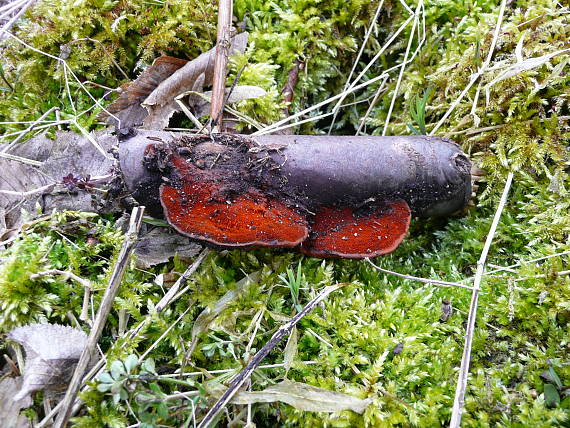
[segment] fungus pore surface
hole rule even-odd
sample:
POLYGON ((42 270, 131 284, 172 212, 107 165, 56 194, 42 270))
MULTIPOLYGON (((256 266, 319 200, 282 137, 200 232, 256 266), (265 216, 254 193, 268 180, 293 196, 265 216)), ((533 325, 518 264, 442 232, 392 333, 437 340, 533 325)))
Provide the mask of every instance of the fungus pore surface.
POLYGON ((225 195, 223 184, 214 179, 209 172, 196 168, 181 156, 174 154, 171 159, 177 178, 161 186, 160 197, 166 220, 180 233, 195 239, 206 241, 219 246, 232 247, 264 246, 293 247, 298 245, 308 236, 308 229, 305 217, 291 209, 283 203, 264 195, 257 189, 251 187, 237 195, 231 196, 225 195))
POLYGON ((409 228, 411 213, 408 205, 403 199, 391 202, 386 202, 386 206, 378 209, 367 215, 358 215, 350 208, 335 208, 323 207, 319 209, 310 225, 311 231, 310 235, 301 245, 301 252, 310 256, 323 258, 324 257, 361 258, 378 256, 395 250, 404 238, 409 228))

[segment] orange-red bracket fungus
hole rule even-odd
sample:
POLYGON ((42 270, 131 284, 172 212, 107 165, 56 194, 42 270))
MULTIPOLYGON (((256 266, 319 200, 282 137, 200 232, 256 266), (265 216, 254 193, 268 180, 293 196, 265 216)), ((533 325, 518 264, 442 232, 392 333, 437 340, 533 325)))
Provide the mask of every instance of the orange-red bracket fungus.
POLYGON ((395 137, 327 137, 282 135, 255 137, 224 134, 172 136, 164 132, 138 131, 136 135, 124 139, 120 145, 121 166, 127 186, 136 200, 145 205, 152 215, 165 218, 180 234, 224 248, 249 247, 299 247, 304 254, 317 257, 365 258, 392 252, 406 236, 412 213, 421 216, 440 216, 452 214, 465 206, 471 195, 470 161, 457 145, 445 139, 417 136, 395 137))

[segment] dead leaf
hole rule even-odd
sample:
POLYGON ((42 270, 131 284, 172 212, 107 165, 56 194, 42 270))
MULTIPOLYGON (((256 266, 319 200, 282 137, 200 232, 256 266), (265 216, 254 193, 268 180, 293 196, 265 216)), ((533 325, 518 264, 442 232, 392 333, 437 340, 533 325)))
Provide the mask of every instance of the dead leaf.
POLYGON ((177 254, 181 258, 191 258, 197 255, 202 247, 198 244, 189 238, 174 232, 172 229, 163 227, 155 227, 147 233, 140 236, 136 245, 135 252, 137 256, 136 263, 139 268, 145 269, 158 264, 167 262, 172 257, 177 254))
POLYGON ((19 377, 15 378, 8 377, 0 382, 0 414, 2 418, 2 426, 6 428, 26 428, 31 427, 30 421, 24 416, 19 414, 21 409, 29 407, 32 403, 31 397, 27 396, 16 400, 15 397, 22 387, 23 377, 19 377))
POLYGON ((371 402, 371 399, 363 399, 302 383, 290 381, 285 381, 269 387, 262 391, 256 392, 239 391, 230 402, 241 405, 259 403, 283 402, 303 411, 324 412, 336 412, 346 410, 351 410, 357 413, 362 414, 371 402))
POLYGON ((521 61, 522 53, 518 59, 518 61, 490 82, 485 88, 487 105, 489 104, 490 92, 490 88, 500 81, 513 77, 521 73, 543 65, 547 63, 556 56, 570 52, 570 47, 537 57, 530 58, 521 61))
MULTIPOLYGON (((39 167, 0 157, 0 190, 11 192, 26 192, 63 181, 64 176, 71 174, 76 177, 99 176, 109 173, 113 166, 113 162, 105 156, 83 135, 72 132, 57 131, 55 140, 51 140, 43 134, 16 145, 10 149, 9 154, 40 162, 39 167)), ((42 212, 50 212, 55 209, 60 210, 94 211, 91 194, 81 191, 71 191, 64 188, 55 193, 49 190, 25 197, 18 194, 0 193, 0 211, 4 217, 0 224, 0 237, 8 230, 17 229, 25 220, 25 212, 35 214, 38 209, 42 212)), ((117 138, 106 131, 99 131, 90 134, 105 151, 117 144, 117 138)))
POLYGON ((45 390, 56 391, 66 388, 81 354, 86 345, 87 335, 81 330, 67 326, 52 324, 34 324, 15 328, 7 335, 9 339, 23 346, 26 354, 22 387, 13 399, 20 400, 35 391, 45 390))
MULTIPOLYGON (((107 111, 115 115, 121 122, 121 128, 127 128, 140 126, 148 113, 141 105, 141 104, 156 88, 160 83, 186 64, 188 60, 181 59, 168 56, 163 56, 158 58, 137 77, 134 81, 124 84, 120 87, 121 93, 118 99, 106 108, 107 111)), ((117 124, 115 118, 109 116, 106 112, 102 112, 99 117, 111 124, 117 124)))
MULTIPOLYGON (((241 85, 233 88, 226 88, 224 97, 227 99, 226 104, 233 104, 244 100, 258 98, 267 95, 267 93, 264 89, 257 86, 249 85, 241 85)), ((194 96, 199 99, 194 104, 194 114, 198 118, 209 114, 210 104, 212 93, 211 91, 204 92, 202 97, 194 96)))
MULTIPOLYGON (((201 93, 201 88, 197 88, 195 83, 202 73, 204 77, 203 86, 208 86, 212 84, 216 49, 215 47, 188 63, 162 82, 146 99, 142 104, 147 110, 149 115, 144 122, 144 127, 148 129, 164 129, 163 125, 171 116, 176 111, 178 111, 178 106, 174 99, 178 95, 189 90, 194 90, 201 93)), ((244 52, 247 45, 248 34, 245 32, 234 36, 231 40, 231 45, 229 50, 228 50, 230 56, 238 52, 244 52)))
POLYGON ((292 330, 284 350, 284 367, 286 372, 285 376, 286 376, 293 362, 296 355, 297 355, 298 333, 296 325, 292 330))

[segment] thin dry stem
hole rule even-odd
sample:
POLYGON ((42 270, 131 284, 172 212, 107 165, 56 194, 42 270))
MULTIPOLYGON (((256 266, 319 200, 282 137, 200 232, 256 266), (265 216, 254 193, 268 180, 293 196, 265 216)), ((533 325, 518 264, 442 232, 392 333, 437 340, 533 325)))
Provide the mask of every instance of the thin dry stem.
POLYGON ((220 132, 222 127, 224 100, 228 57, 231 44, 231 24, 233 4, 233 0, 219 0, 217 31, 217 38, 216 53, 212 86, 212 101, 210 107, 210 116, 213 123, 212 132, 220 132))
POLYGON ((508 194, 513 180, 513 173, 509 172, 504 189, 480 257, 477 266, 477 270, 474 282, 470 307, 466 330, 464 349, 459 374, 450 424, 450 428, 459 428, 461 422, 470 363, 472 344, 477 313, 478 297, 482 278, 484 274, 486 260, 502 213, 507 201, 508 194))
MULTIPOLYGON (((374 16, 371 21, 364 38, 358 53, 354 61, 350 72, 343 89, 343 92, 347 90, 350 84, 350 81, 354 73, 362 55, 365 47, 369 39, 375 24, 378 18, 384 3, 384 0, 381 0, 377 8, 374 16)), ((328 131, 329 136, 336 121, 338 110, 336 110, 332 119, 331 124, 328 131)))
POLYGON ((61 428, 65 427, 72 412, 72 407, 83 381, 84 376, 106 322, 123 277, 129 264, 131 256, 134 251, 144 212, 144 207, 135 207, 131 214, 129 228, 127 233, 104 295, 93 326, 88 337, 86 346, 81 355, 63 400, 62 408, 54 424, 54 428, 61 428))
POLYGON ((5 153, 8 151, 26 135, 30 132, 42 121, 50 114, 55 110, 57 110, 60 108, 54 106, 49 109, 36 120, 23 132, 11 142, 3 148, 1 152, 5 153))
POLYGON ((205 428, 209 426, 220 412, 224 409, 227 404, 238 391, 241 386, 248 380, 255 369, 260 363, 281 340, 290 333, 293 327, 308 313, 326 297, 331 293, 346 285, 346 283, 342 283, 326 287, 297 314, 288 322, 279 328, 271 338, 252 358, 245 368, 233 379, 228 388, 216 403, 212 407, 200 423, 197 428, 205 428))
POLYGON ((400 277, 407 280, 416 281, 424 283, 437 285, 445 287, 457 287, 472 290, 474 288, 460 283, 443 281, 439 280, 429 279, 404 274, 388 270, 380 267, 376 265, 368 258, 364 259, 370 264, 377 270, 384 273, 400 277))
POLYGON ((503 0, 500 8, 496 26, 489 52, 484 64, 482 66, 477 72, 473 74, 469 82, 457 98, 452 104, 430 133, 430 135, 434 135, 447 119, 459 104, 473 85, 485 72, 492 58, 499 34, 506 5, 506 0, 503 0))
MULTIPOLYGON (((388 112, 386 118, 385 124, 383 129, 382 136, 387 135, 389 125, 391 117, 392 112, 396 101, 405 69, 405 66, 408 62, 408 56, 410 52, 416 29, 417 27, 418 33, 418 40, 420 33, 418 20, 419 20, 420 13, 423 7, 423 1, 419 1, 414 14, 414 21, 412 25, 412 28, 404 56, 403 65, 400 70, 388 112)), ((423 44, 420 41, 418 48, 423 44)))

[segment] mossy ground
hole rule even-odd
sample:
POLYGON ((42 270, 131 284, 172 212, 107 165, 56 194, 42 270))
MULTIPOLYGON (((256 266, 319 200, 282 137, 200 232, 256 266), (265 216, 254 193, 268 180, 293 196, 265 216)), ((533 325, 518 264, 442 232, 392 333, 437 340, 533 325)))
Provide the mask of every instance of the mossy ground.
MULTIPOLYGON (((183 272, 187 264, 177 260, 148 271, 129 269, 100 344, 109 361, 125 359, 129 354, 142 355, 187 309, 191 308, 147 357, 156 363, 157 376, 140 375, 143 367, 135 368, 125 395, 102 392, 95 381, 83 396, 86 412, 74 421, 79 427, 126 426, 139 422, 157 426, 177 426, 192 422, 193 409, 207 409, 212 385, 227 380, 296 309, 290 290, 279 276, 301 265, 299 303, 303 305, 327 284, 350 282, 299 323, 295 361, 288 372, 283 368, 260 369, 252 377, 252 389, 260 390, 284 377, 364 398, 373 396, 374 402, 362 416, 349 411, 332 414, 302 412, 283 404, 254 404, 253 419, 258 426, 440 426, 449 420, 462 352, 471 292, 464 289, 435 287, 380 274, 364 261, 316 260, 289 251, 211 252, 191 281, 191 290, 158 316, 153 308, 166 291, 153 281, 159 273, 183 272), (168 376, 182 363, 197 316, 254 271, 260 276, 234 299, 200 336, 187 371, 206 370, 174 385, 168 376), (119 312, 128 313, 128 328, 151 316, 152 321, 133 341, 119 338, 119 312), (198 391, 192 400, 164 399, 165 395, 188 390, 198 391), (457 310, 446 322, 439 321, 444 298, 457 310), (209 376, 212 370, 234 370, 209 376), (402 342, 402 351, 392 352, 402 342)), ((471 282, 508 171, 514 171, 514 182, 487 260, 490 267, 515 265, 511 271, 500 271, 483 277, 463 425, 529 427, 570 426, 570 397, 563 395, 570 385, 570 274, 570 227, 568 101, 570 96, 569 57, 566 53, 500 81, 492 82, 517 61, 517 51, 527 60, 570 47, 570 12, 551 0, 508 2, 489 70, 468 91, 435 134, 452 136, 489 173, 478 194, 477 205, 462 216, 433 220, 414 220, 409 237, 393 254, 374 260, 382 267, 427 278, 471 282), (551 368, 560 380, 558 404, 544 390, 557 382, 540 375, 551 368)), ((377 3, 354 0, 340 2, 235 0, 235 14, 251 32, 250 50, 233 64, 233 73, 249 62, 241 78, 270 91, 264 100, 242 102, 241 110, 268 124, 280 116, 279 94, 293 60, 299 56, 306 62, 291 111, 297 111, 340 92, 377 3)), ((16 32, 29 44, 57 56, 61 45, 85 36, 102 42, 77 44, 67 61, 76 74, 112 87, 120 83, 121 74, 98 49, 105 48, 131 76, 138 61, 147 62, 161 52, 190 57, 213 45, 216 10, 210 3, 173 1, 168 3, 79 1, 75 2, 40 1, 16 32)), ((55 214, 30 228, 2 254, 0 273, 0 333, 33 321, 73 323, 81 312, 82 286, 53 276, 31 280, 29 275, 50 269, 67 269, 95 283, 94 304, 96 309, 123 237, 114 226, 115 218, 78 214, 55 214)), ((492 42, 500 1, 449 1, 426 4, 426 41, 405 70, 390 124, 390 134, 404 134, 421 127, 411 119, 410 106, 430 87, 425 110, 425 128, 430 133, 484 62, 492 42)), ((61 72, 54 60, 19 47, 16 42, 5 42, 4 72, 14 88, 0 95, 0 115, 8 120, 30 120, 57 104, 69 118, 94 104, 72 80, 70 103, 61 72)), ((409 15, 399 2, 386 2, 357 72, 409 15)), ((349 98, 354 104, 342 111, 332 129, 338 133, 354 133, 377 86, 349 98)), ((365 132, 381 135, 396 84, 397 70, 369 116, 365 132)), ((410 31, 409 26, 365 76, 371 78, 402 61, 410 31)), ((326 120, 305 125, 298 132, 325 133, 332 122, 326 120)), ((284 342, 270 354, 263 364, 284 362, 284 342)), ((78 117, 82 126, 93 126, 96 111, 78 117)), ((40 393, 32 412, 42 416, 40 393)), ((230 417, 236 417, 244 408, 230 406, 230 417)), ((7 134, 26 125, 8 125, 7 134)))

